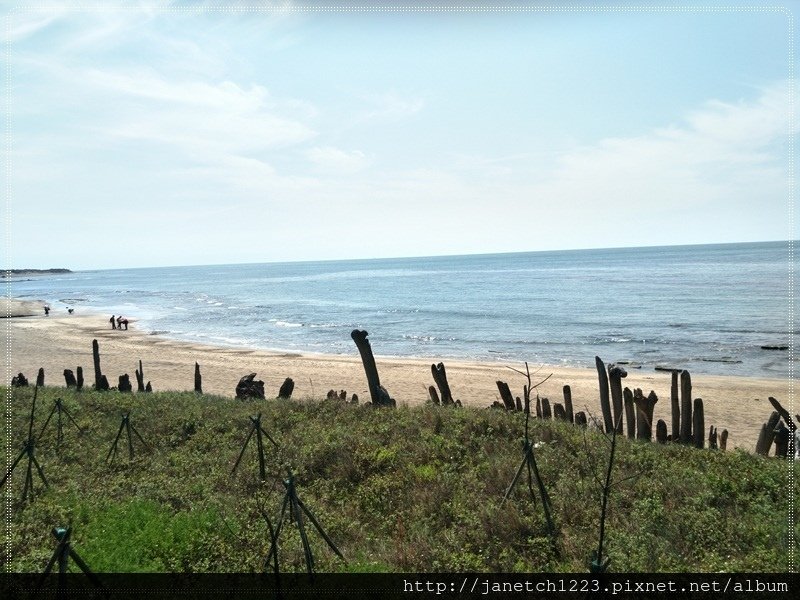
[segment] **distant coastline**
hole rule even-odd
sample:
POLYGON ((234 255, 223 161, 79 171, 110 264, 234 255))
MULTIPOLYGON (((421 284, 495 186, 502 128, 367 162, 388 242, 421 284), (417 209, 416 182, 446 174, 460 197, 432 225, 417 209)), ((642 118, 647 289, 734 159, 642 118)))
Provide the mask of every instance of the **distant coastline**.
POLYGON ((61 268, 53 268, 49 269, 11 269, 2 271, 0 275, 1 278, 35 275, 64 274, 72 273, 71 269, 61 268))

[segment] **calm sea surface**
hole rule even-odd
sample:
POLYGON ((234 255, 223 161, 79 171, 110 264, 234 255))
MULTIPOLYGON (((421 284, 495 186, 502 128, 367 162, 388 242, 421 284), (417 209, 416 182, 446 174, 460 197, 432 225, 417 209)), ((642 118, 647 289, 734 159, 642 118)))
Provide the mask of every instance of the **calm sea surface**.
POLYGON ((790 329, 789 242, 766 243, 567 251, 422 258, 230 265, 90 271, 12 281, 11 296, 47 300, 57 314, 72 306, 77 313, 98 312, 138 318, 140 329, 176 339, 236 346, 358 355, 349 333, 355 328, 367 329, 376 355, 475 359, 508 363, 528 362, 593 367, 595 354, 607 361, 630 361, 630 367, 652 370, 656 365, 687 368, 696 373, 784 376, 789 375, 789 350, 762 350, 761 345, 788 346, 799 331, 790 329))

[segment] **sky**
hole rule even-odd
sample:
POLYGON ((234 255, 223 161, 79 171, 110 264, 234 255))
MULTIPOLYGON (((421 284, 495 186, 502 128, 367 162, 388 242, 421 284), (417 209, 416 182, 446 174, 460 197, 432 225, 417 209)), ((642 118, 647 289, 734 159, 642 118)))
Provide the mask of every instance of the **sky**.
POLYGON ((5 261, 6 267, 87 269, 387 257, 779 240, 797 237, 790 227, 790 138, 797 133, 790 115, 790 23, 796 3, 786 9, 692 10, 682 3, 668 3, 674 10, 439 12, 416 10, 383 12, 302 10, 312 4, 129 2, 78 9, 52 2, 38 9, 34 2, 4 14, 4 145, 5 261))

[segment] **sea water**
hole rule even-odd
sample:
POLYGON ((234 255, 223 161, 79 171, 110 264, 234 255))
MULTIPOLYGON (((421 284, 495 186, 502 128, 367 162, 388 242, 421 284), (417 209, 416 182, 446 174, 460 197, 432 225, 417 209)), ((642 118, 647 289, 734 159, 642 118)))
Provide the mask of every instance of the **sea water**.
POLYGON ((674 367, 700 373, 779 377, 790 375, 790 350, 768 350, 761 346, 789 346, 799 331, 790 327, 790 250, 788 241, 760 243, 586 250, 388 259, 224 265, 89 271, 11 281, 11 297, 46 300, 58 315, 71 306, 77 314, 96 312, 138 319, 137 327, 151 333, 185 341, 298 352, 357 355, 350 331, 367 329, 375 355, 470 359, 516 365, 522 363, 593 367, 595 354, 607 362, 627 362, 630 368, 674 367))

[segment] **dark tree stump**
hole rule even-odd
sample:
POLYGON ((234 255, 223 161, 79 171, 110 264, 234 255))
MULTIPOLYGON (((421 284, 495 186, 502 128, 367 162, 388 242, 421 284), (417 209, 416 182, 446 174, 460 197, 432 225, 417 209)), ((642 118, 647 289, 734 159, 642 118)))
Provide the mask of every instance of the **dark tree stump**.
POLYGON ((77 383, 73 371, 69 369, 64 369, 64 376, 67 388, 76 387, 77 383))
POLYGON ((665 422, 661 419, 659 419, 656 426, 656 439, 658 443, 665 444, 667 441, 668 434, 667 433, 667 426, 665 422))
POLYGON ((522 412, 523 410, 522 402, 520 397, 516 397, 515 400, 515 407, 517 412, 522 412))
POLYGON ((680 437, 680 411, 679 388, 678 380, 680 371, 674 370, 673 369, 671 379, 671 388, 670 392, 671 398, 672 420, 672 430, 671 435, 673 440, 677 441, 680 437))
POLYGON ((196 362, 194 372, 194 390, 197 395, 202 395, 202 378, 199 363, 196 362))
POLYGON ((514 398, 509 388, 508 384, 502 381, 498 380, 496 383, 502 400, 504 405, 505 409, 509 411, 516 411, 516 403, 514 398))
POLYGON ((790 431, 796 431, 796 426, 788 412, 774 397, 769 397, 769 401, 773 407, 779 414, 790 431))
POLYGON ((626 430, 628 439, 635 439, 636 429, 636 414, 634 406, 634 394, 629 388, 625 387, 623 390, 623 400, 626 419, 626 430))
POLYGON ((83 370, 79 365, 76 369, 76 390, 80 391, 82 388, 84 383, 83 370))
POLYGON ((95 389, 99 390, 108 389, 108 386, 104 387, 102 386, 101 381, 102 372, 101 371, 100 361, 99 346, 98 342, 95 338, 92 342, 92 346, 95 381, 95 389))
POLYGON ((543 416, 542 403, 540 398, 537 393, 536 400, 536 417, 542 420, 543 416))
POLYGON ((645 439, 651 442, 653 433, 652 427, 654 407, 658 400, 658 396, 652 390, 649 395, 645 398, 641 389, 637 388, 634 392, 633 401, 637 411, 637 415, 636 419, 637 425, 637 431, 636 435, 637 439, 645 439))
POLYGON ((351 337, 354 341, 359 351, 365 371, 367 379, 372 402, 375 406, 395 406, 396 402, 390 396, 386 389, 381 386, 377 368, 369 340, 367 338, 369 332, 362 330, 352 330, 351 337))
POLYGON ((331 389, 327 392, 326 396, 326 400, 332 400, 336 398, 337 396, 335 390, 331 389))
POLYGON ((45 373, 43 367, 38 370, 36 385, 38 387, 44 387, 45 379, 45 373))
POLYGON ((137 392, 145 392, 143 369, 142 361, 139 359, 138 364, 139 368, 135 372, 137 383, 137 392))
POLYGON ((566 413, 566 417, 569 422, 574 423, 573 403, 572 405, 571 387, 568 385, 564 385, 563 388, 564 404, 566 413))
POLYGON ((621 379, 627 377, 627 373, 622 367, 615 365, 609 365, 608 369, 609 375, 609 380, 611 396, 613 407, 613 418, 617 433, 620 434, 623 432, 623 423, 622 419, 623 409, 623 397, 621 379))
POLYGON ((252 373, 242 377, 236 387, 236 398, 241 400, 254 399, 265 399, 264 382, 255 380, 257 373, 252 373))
POLYGON ((692 432, 692 425, 693 421, 692 414, 692 391, 691 378, 689 372, 685 370, 681 372, 681 411, 680 434, 680 442, 686 444, 691 443, 693 439, 692 432))
POLYGON ((99 391, 108 391, 110 388, 108 381, 106 376, 101 374, 98 388, 95 388, 99 391))
POLYGON ((357 404, 359 403, 359 399, 358 395, 354 393, 352 396, 351 401, 352 404, 357 404))
POLYGON ((782 419, 774 431, 775 456, 781 458, 788 458, 789 442, 792 432, 786 425, 782 419))
POLYGON ((428 389, 429 394, 431 402, 436 405, 440 405, 440 402, 437 390, 434 386, 429 386, 428 389))
POLYGON ((340 401, 346 401, 347 397, 347 395, 346 390, 340 390, 338 397, 340 401))
POLYGON ((29 384, 27 379, 22 372, 13 377, 11 383, 12 387, 28 387, 29 384))
POLYGON ((294 381, 290 378, 286 378, 279 390, 278 395, 278 399, 290 399, 292 395, 295 386, 294 381))
POLYGON ((551 406, 548 398, 541 398, 541 405, 542 419, 548 420, 552 418, 551 406))
POLYGON ((118 385, 118 390, 121 392, 131 392, 133 391, 128 374, 124 374, 119 376, 118 385))
POLYGON ((704 437, 705 433, 704 418, 704 413, 703 402, 701 398, 694 399, 693 416, 693 442, 695 447, 701 449, 704 447, 704 437))
POLYGON ((728 435, 728 431, 729 430, 725 429, 721 432, 720 437, 720 450, 724 451, 726 450, 728 435))
POLYGON ((714 450, 718 448, 718 438, 717 429, 712 425, 709 430, 708 441, 709 449, 714 450))
POLYGON ((440 363, 431 365, 431 370, 434 381, 439 389, 442 405, 448 405, 453 404, 453 400, 451 390, 447 378, 444 364, 441 361, 440 363))
POLYGON ((767 422, 766 422, 765 437, 763 444, 762 452, 756 452, 765 456, 768 456, 774 440, 776 427, 781 419, 780 415, 777 411, 773 411, 770 416, 767 422))
POLYGON ((769 448, 766 443, 767 442, 768 432, 767 423, 763 423, 757 440, 755 452, 759 455, 763 456, 767 456, 769 448))
POLYGON ((604 424, 606 433, 612 433, 614 425, 611 409, 609 391, 609 384, 608 377, 604 363, 597 355, 596 357, 596 366, 598 374, 599 383, 600 401, 604 424))
POLYGON ((555 420, 568 421, 567 415, 563 405, 559 403, 555 403, 553 406, 553 414, 555 420))
POLYGON ((580 411, 574 415, 575 418, 574 423, 579 426, 586 428, 587 426, 587 420, 586 416, 584 412, 580 411))
POLYGON ((146 393, 150 393, 152 392, 152 388, 151 383, 152 382, 148 381, 145 387, 145 391, 146 393))

